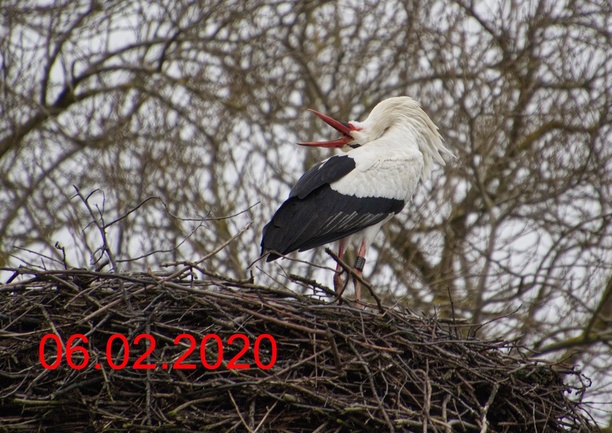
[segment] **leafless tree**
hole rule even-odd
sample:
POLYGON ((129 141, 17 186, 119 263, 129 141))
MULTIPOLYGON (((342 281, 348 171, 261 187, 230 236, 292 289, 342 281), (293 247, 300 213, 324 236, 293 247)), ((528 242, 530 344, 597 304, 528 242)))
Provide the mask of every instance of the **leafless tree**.
MULTIPOLYGON (((475 324, 494 321, 479 331, 484 335, 519 339, 537 354, 581 364, 594 381, 592 396, 600 422, 612 425, 608 403, 612 398, 611 345, 612 295, 612 64, 609 2, 592 0, 487 2, 475 0, 318 1, 162 0, 99 1, 88 0, 44 2, 4 0, 0 6, 0 264, 14 265, 34 260, 28 250, 73 266, 110 267, 125 270, 208 256, 229 239, 236 238, 204 264, 215 272, 244 278, 249 264, 258 257, 260 230, 301 172, 326 155, 294 146, 297 140, 329 137, 329 131, 304 111, 308 106, 346 120, 362 118, 383 98, 405 94, 420 100, 458 157, 419 190, 410 206, 379 237, 366 272, 382 297, 420 312, 465 318, 475 324), (109 251, 101 248, 104 233, 109 251)), ((257 279, 298 289, 285 275, 294 272, 331 281, 331 272, 286 260, 252 268, 257 279)), ((312 251, 299 257, 320 265, 334 265, 322 251, 312 251)))

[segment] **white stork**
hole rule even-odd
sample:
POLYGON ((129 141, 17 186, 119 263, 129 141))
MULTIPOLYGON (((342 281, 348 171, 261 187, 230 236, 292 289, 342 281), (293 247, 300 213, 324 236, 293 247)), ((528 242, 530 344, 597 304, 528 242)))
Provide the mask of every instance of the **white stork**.
MULTIPOLYGON (((353 271, 358 275, 362 275, 367 250, 382 225, 402 210, 413 194, 420 179, 424 181, 430 177, 434 160, 445 166, 441 153, 453 154, 443 145, 438 129, 416 101, 408 96, 388 98, 377 104, 364 121, 341 122, 316 111, 311 111, 343 135, 339 139, 322 142, 299 142, 300 145, 342 149, 346 154, 333 156, 315 165, 300 178, 285 201, 263 229, 262 256, 266 254, 268 262, 294 251, 304 251, 339 240, 338 257, 342 258, 350 239, 358 242, 359 247, 353 271)), ((344 284, 341 277, 342 269, 338 264, 334 278, 335 289, 338 293, 344 284)), ((355 278, 355 296, 358 301, 361 297, 361 286, 355 278)))

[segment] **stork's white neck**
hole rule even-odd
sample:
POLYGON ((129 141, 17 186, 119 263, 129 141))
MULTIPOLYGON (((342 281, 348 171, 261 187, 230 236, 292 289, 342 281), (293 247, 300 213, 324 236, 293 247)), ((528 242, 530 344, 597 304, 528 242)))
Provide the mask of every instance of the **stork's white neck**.
MULTIPOLYGON (((438 146, 443 146, 442 141, 436 130, 432 130, 435 134, 430 133, 424 134, 419 127, 412 122, 398 122, 388 127, 379 138, 365 143, 363 147, 362 151, 366 151, 365 147, 372 152, 375 148, 377 153, 385 155, 385 159, 404 159, 409 155, 418 155, 423 161, 423 168, 419 175, 420 179, 425 181, 430 177, 434 164, 434 159, 443 165, 444 161, 434 149, 438 146)), ((367 136, 361 139, 366 140, 367 136)))
MULTIPOLYGON (((430 177, 435 161, 442 165, 446 165, 440 153, 453 154, 444 147, 440 134, 436 126, 416 101, 408 97, 397 97, 387 99, 375 106, 366 120, 362 122, 350 122, 357 130, 350 132, 354 139, 353 143, 357 143, 366 148, 373 153, 386 154, 385 159, 394 159, 397 154, 397 159, 401 159, 408 154, 418 154, 424 165, 418 176, 424 181, 430 177)), ((348 145, 345 150, 349 150, 348 145)))
POLYGON ((434 164, 434 160, 438 161, 442 166, 446 164, 436 149, 443 147, 442 140, 437 130, 419 122, 402 122, 391 127, 387 132, 393 139, 398 141, 399 145, 408 146, 420 152, 423 158, 423 168, 420 178, 425 182, 431 175, 434 164))

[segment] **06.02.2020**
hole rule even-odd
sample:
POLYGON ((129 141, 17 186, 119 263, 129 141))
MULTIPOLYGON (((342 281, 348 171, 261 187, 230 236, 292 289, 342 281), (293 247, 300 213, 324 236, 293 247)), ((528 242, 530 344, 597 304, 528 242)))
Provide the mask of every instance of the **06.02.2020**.
MULTIPOLYGON (((184 362, 195 351, 197 344, 195 336, 184 333, 178 335, 174 340, 175 345, 181 344, 184 339, 189 343, 185 351, 172 363, 153 364, 145 362, 155 349, 157 340, 150 334, 140 334, 134 338, 133 344, 138 345, 144 341, 149 343, 145 351, 135 361, 131 366, 134 369, 180 369, 189 370, 198 368, 196 364, 184 362)), ((111 369, 120 370, 128 366, 130 345, 127 338, 121 334, 112 334, 106 342, 106 362, 111 369), (118 351, 122 361, 115 362, 112 353, 115 342, 123 347, 118 351)), ((203 367, 210 370, 216 370, 223 364, 223 341, 217 334, 208 334, 203 337, 200 346, 200 360, 203 367), (212 364, 207 358, 207 347, 209 353, 216 353, 216 358, 212 364)), ((63 345, 60 338, 57 334, 46 334, 41 340, 39 347, 39 358, 42 365, 45 369, 53 370, 60 366, 63 356, 63 345), (48 361, 45 352, 47 342, 56 344, 56 353, 49 355, 53 362, 48 361)), ((275 338, 269 334, 261 334, 256 339, 253 345, 253 357, 257 367, 264 370, 272 368, 276 362, 277 350, 275 338), (269 346, 269 354, 262 363, 260 352, 262 343, 269 346)), ((74 334, 68 338, 65 348, 66 362, 70 368, 77 370, 85 369, 89 364, 90 357, 88 348, 74 343, 77 339, 84 343, 89 343, 88 337, 83 334, 74 334)), ((242 343, 242 348, 227 362, 226 369, 251 369, 251 364, 239 362, 248 350, 250 346, 250 339, 244 334, 233 334, 227 340, 228 347, 242 343)), ((102 368, 101 363, 96 363, 93 368, 98 369, 102 368)))

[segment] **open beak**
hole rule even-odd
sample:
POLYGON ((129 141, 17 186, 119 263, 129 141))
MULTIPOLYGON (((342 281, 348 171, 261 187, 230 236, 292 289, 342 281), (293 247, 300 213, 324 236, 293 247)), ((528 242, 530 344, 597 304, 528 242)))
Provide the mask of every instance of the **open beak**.
POLYGON ((342 134, 343 136, 335 140, 316 142, 298 142, 297 144, 304 146, 309 146, 329 148, 341 148, 355 139, 350 134, 350 132, 357 129, 348 123, 338 121, 326 115, 311 109, 309 110, 342 134))

